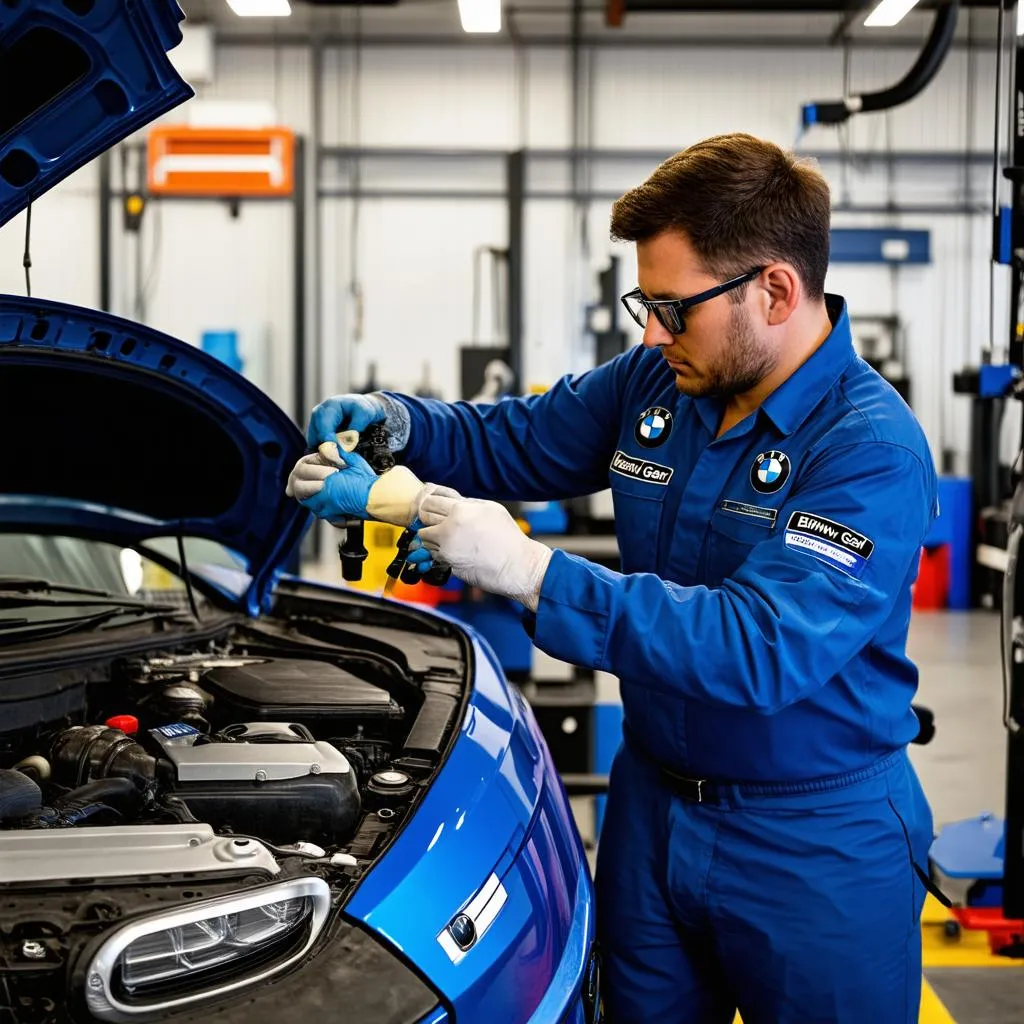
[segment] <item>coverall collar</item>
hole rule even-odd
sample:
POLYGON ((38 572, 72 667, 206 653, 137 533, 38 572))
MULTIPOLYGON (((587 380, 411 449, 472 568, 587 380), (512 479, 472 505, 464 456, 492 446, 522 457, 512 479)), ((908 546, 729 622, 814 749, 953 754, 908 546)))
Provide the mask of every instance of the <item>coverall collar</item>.
MULTIPOLYGON (((758 410, 758 414, 764 414, 782 436, 788 436, 800 426, 827 393, 855 356, 847 307, 844 299, 839 295, 825 294, 827 312, 833 327, 827 338, 805 362, 765 400, 758 410)), ((697 398, 695 402, 699 415, 710 433, 715 434, 721 417, 722 405, 720 398, 697 398)), ((753 425, 754 417, 748 417, 749 425, 753 425)))

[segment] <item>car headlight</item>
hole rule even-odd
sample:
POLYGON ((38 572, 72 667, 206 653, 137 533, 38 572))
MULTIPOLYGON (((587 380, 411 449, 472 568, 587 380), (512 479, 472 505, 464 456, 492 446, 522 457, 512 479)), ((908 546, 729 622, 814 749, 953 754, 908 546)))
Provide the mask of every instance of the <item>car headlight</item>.
POLYGON ((329 887, 322 879, 311 876, 154 915, 122 927, 103 943, 86 971, 86 999, 89 1010, 100 1019, 122 1021, 207 999, 265 979, 298 960, 308 951, 326 923, 331 901, 329 887))

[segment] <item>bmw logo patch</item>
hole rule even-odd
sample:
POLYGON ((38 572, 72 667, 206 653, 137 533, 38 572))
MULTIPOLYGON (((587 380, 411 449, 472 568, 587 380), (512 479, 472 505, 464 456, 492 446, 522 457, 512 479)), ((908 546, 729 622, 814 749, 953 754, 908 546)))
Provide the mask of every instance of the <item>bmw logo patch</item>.
POLYGON ((791 472, 791 463, 789 459, 783 452, 774 450, 758 454, 750 470, 750 483, 754 490, 761 494, 768 494, 776 492, 784 486, 791 472))
POLYGON ((671 434, 673 420, 672 413, 663 407, 653 407, 644 411, 639 418, 635 427, 634 436, 638 444, 645 448, 655 448, 665 443, 671 434))

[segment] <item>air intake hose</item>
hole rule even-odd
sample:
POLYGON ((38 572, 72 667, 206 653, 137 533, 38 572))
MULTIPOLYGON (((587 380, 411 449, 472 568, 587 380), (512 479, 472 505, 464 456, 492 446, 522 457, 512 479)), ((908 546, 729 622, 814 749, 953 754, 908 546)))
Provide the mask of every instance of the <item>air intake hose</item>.
POLYGON ((94 818, 101 818, 106 824, 128 818, 140 808, 142 799, 132 781, 126 778, 111 777, 92 781, 65 794, 54 801, 52 806, 39 809, 23 821, 24 827, 47 828, 68 828, 83 824, 94 818))
POLYGON ((805 129, 815 124, 841 124, 857 113, 887 110, 911 100, 924 90, 936 76, 952 46, 958 20, 959 0, 951 0, 937 10, 931 33, 919 57, 907 75, 895 85, 881 91, 848 97, 842 100, 809 103, 803 107, 802 120, 805 129))

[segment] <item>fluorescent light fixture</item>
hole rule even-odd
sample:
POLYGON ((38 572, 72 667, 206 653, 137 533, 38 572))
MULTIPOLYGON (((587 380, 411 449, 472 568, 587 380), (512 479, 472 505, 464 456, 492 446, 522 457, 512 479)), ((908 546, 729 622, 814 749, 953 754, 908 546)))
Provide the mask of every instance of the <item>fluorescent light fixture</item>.
POLYGON ((228 5, 236 15, 244 17, 266 17, 287 16, 291 14, 291 8, 289 0, 227 0, 228 5))
POLYGON ((458 0, 461 23, 464 31, 468 33, 495 33, 501 30, 501 0, 458 0))
POLYGON ((897 25, 906 15, 912 9, 916 6, 919 0, 881 0, 864 22, 865 27, 889 27, 897 25))
POLYGON ((1018 2, 1017 7, 1016 32, 1017 35, 1024 35, 1024 2, 1018 2))

